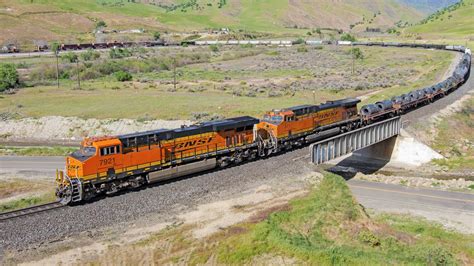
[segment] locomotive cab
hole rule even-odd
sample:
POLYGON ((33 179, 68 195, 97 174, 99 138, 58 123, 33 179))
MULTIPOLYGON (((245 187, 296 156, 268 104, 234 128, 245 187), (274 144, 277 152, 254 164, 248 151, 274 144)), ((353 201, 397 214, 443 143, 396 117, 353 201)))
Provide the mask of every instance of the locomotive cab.
POLYGON ((77 178, 87 179, 91 175, 97 173, 102 173, 107 172, 108 176, 114 174, 116 168, 121 167, 121 163, 122 159, 121 154, 122 149, 120 140, 114 138, 102 137, 100 138, 90 138, 83 141, 80 149, 74 152, 68 157, 66 162, 67 168, 67 176, 77 178))
MULTIPOLYGON (((99 178, 111 177, 115 176, 115 170, 122 168, 122 144, 117 138, 107 137, 99 137, 97 138, 86 138, 81 144, 80 149, 70 154, 66 159, 66 165, 65 172, 61 171, 57 171, 56 181, 57 183, 57 188, 56 195, 67 203, 73 199, 73 189, 75 188, 74 184, 82 184, 90 182, 99 178)), ((82 194, 78 196, 82 199, 82 194)), ((83 189, 79 187, 78 190, 83 189)))

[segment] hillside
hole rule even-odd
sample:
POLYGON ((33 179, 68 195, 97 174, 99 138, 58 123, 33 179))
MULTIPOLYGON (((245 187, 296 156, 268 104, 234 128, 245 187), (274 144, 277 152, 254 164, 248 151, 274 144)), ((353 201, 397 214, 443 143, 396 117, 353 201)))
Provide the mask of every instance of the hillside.
MULTIPOLYGON (((387 1, 353 0, 340 1, 328 0, 305 0, 299 1, 289 0, 247 0, 237 1, 215 0, 171 0, 139 1, 135 3, 123 0, 86 0, 82 1, 66 0, 1 0, 0 8, 0 43, 5 43, 59 40, 65 42, 90 41, 103 41, 117 37, 105 34, 98 36, 93 34, 97 21, 103 20, 107 23, 107 32, 137 29, 184 32, 201 31, 205 29, 226 27, 235 30, 284 34, 304 34, 310 29, 319 28, 334 28, 347 30, 353 25, 360 25, 356 28, 363 29, 367 27, 388 27, 400 20, 413 22, 423 18, 422 13, 394 0, 387 1)), ((121 40, 131 39, 149 38, 152 34, 125 33, 120 35, 121 40)))
POLYGON ((413 7, 422 12, 429 14, 433 13, 445 7, 453 4, 457 2, 459 2, 459 0, 400 0, 400 2, 404 3, 409 6, 413 7))
POLYGON ((464 42, 474 42, 474 0, 465 0, 456 8, 452 8, 451 10, 447 10, 431 16, 427 18, 425 23, 408 28, 403 32, 407 35, 414 34, 419 36, 424 39, 441 39, 460 40, 464 45, 464 42))

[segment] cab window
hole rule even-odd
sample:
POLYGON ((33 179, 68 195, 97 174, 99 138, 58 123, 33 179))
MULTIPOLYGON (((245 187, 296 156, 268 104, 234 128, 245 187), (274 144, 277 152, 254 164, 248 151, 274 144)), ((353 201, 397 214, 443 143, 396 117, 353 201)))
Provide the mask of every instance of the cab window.
POLYGON ((103 156, 111 155, 120 153, 120 146, 118 145, 116 146, 114 146, 104 147, 100 149, 100 155, 103 156))
POLYGON ((269 116, 271 115, 265 115, 263 121, 274 124, 278 125, 279 124, 283 121, 283 117, 280 115, 275 115, 269 116))

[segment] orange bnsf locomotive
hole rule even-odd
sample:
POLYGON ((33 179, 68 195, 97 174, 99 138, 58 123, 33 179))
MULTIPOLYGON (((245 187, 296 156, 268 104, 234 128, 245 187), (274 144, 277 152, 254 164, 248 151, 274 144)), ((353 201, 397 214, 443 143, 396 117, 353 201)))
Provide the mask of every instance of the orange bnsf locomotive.
POLYGON ((360 119, 358 115, 357 104, 361 101, 358 99, 342 99, 344 100, 331 101, 318 105, 305 105, 297 106, 280 110, 274 110, 265 114, 262 120, 256 127, 257 135, 257 143, 264 148, 259 149, 259 155, 266 155, 284 150, 290 149, 294 146, 302 146, 306 141, 306 137, 329 129, 338 128, 342 131, 347 131, 360 126, 360 119))
POLYGON ((128 187, 136 188, 144 184, 156 182, 213 168, 218 165, 225 166, 231 162, 238 162, 246 158, 256 156, 251 149, 255 144, 253 140, 253 129, 258 120, 251 117, 245 116, 218 121, 208 122, 197 125, 171 130, 158 130, 111 137, 86 138, 82 143, 81 148, 66 158, 66 172, 59 171, 57 177, 57 195, 64 203, 77 202, 89 199, 101 193, 113 193, 128 187))
POLYGON ((202 123, 171 130, 158 130, 111 137, 100 137, 86 138, 82 143, 80 150, 73 152, 66 160, 66 171, 58 171, 56 179, 57 184, 56 195, 63 203, 78 202, 90 199, 100 194, 111 194, 127 188, 136 188, 147 184, 207 170, 261 157, 304 144, 306 136, 328 129, 338 127, 342 130, 347 130, 357 125, 357 99, 346 99, 318 105, 306 105, 270 112, 261 120, 246 116, 202 123))

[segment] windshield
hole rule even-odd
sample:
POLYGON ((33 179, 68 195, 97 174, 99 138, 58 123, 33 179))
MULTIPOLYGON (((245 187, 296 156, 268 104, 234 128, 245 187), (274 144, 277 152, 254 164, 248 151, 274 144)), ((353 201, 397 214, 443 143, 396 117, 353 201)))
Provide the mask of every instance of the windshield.
POLYGON ((278 115, 272 115, 274 116, 268 115, 264 115, 263 121, 268 122, 274 124, 280 124, 282 122, 283 118, 282 116, 278 115))
POLYGON ((93 156, 96 152, 96 149, 97 148, 88 146, 89 147, 81 147, 81 149, 72 153, 71 155, 72 157, 81 161, 83 161, 93 156))

